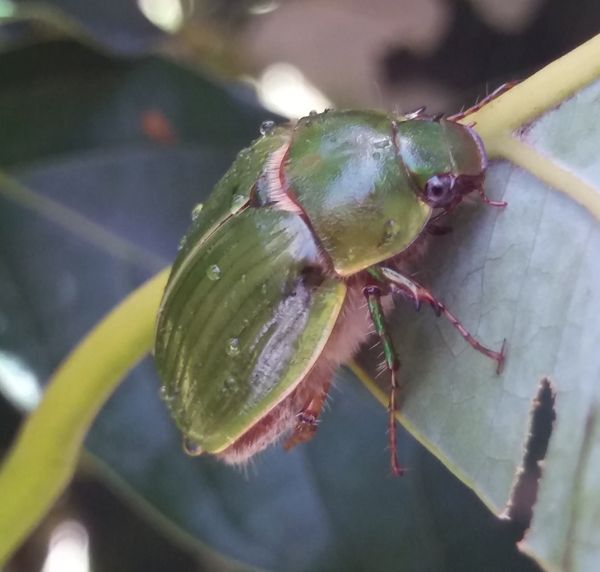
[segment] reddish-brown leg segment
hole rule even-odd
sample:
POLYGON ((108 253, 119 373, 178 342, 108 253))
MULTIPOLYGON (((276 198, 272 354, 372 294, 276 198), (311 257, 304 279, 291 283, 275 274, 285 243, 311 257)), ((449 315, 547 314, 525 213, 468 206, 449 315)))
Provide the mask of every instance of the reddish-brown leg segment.
POLYGON ((458 121, 478 111, 486 105, 511 89, 519 83, 519 81, 513 81, 502 85, 475 105, 457 114, 448 117, 448 120, 454 121, 458 121))
POLYGON ((291 436, 285 442, 283 446, 284 450, 288 451, 300 443, 308 441, 313 437, 317 429, 318 423, 318 417, 324 405, 331 382, 327 381, 322 387, 320 391, 308 399, 302 410, 298 416, 298 420, 291 436))
POLYGON ((399 291, 411 299, 418 311, 422 302, 426 302, 431 306, 438 317, 444 315, 459 333, 473 348, 497 362, 497 373, 501 373, 505 355, 505 343, 499 352, 494 351, 482 345, 466 330, 455 316, 423 286, 411 278, 409 278, 398 272, 387 268, 380 268, 381 273, 388 283, 389 283, 399 291))

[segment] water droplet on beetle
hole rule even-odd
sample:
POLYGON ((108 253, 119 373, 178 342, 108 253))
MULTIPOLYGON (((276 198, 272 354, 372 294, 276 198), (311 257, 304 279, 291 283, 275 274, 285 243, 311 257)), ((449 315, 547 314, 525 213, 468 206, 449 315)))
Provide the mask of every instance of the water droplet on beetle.
POLYGON ((191 456, 196 456, 200 455, 203 451, 201 447, 195 442, 188 438, 184 437, 183 442, 183 448, 185 453, 191 456))
POLYGON ((162 386, 159 391, 159 396, 161 400, 166 401, 169 399, 167 392, 167 390, 165 386, 162 386))
POLYGON ((192 222, 193 221, 195 221, 198 217, 201 212, 203 207, 203 203, 197 203, 199 204, 195 205, 191 213, 192 222))
POLYGON ((384 236, 383 235, 384 240, 388 240, 392 238, 397 235, 400 229, 398 223, 395 221, 390 219, 385 223, 384 236))
POLYGON ((212 265, 206 270, 206 274, 209 279, 213 281, 216 281, 220 279, 220 275, 221 271, 218 265, 214 264, 216 265, 212 265))
POLYGON ((233 338, 228 341, 228 344, 226 350, 227 354, 233 357, 239 355, 240 349, 239 341, 237 338, 233 338))
POLYGON ((391 146, 391 142, 388 138, 384 138, 382 139, 376 140, 373 145, 376 149, 387 149, 391 146))
POLYGON ((260 132, 262 136, 266 136, 271 135, 275 127, 275 122, 270 120, 269 120, 262 122, 262 123, 260 127, 260 132))

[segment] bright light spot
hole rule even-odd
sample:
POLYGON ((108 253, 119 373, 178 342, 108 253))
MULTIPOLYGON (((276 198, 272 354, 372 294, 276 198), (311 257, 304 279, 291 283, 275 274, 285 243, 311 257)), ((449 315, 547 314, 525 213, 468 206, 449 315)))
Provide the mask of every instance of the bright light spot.
POLYGON ((291 65, 282 63, 272 65, 265 69, 259 80, 257 88, 259 97, 263 105, 273 111, 291 118, 303 117, 313 110, 320 112, 326 108, 332 107, 332 103, 315 87, 307 80, 298 69, 291 65))
POLYGON ((89 572, 89 538, 86 529, 79 523, 75 521, 65 521, 59 525, 54 529, 49 542, 48 554, 41 572, 89 572))
POLYGON ((9 0, 0 0, 0 18, 9 18, 15 15, 16 11, 16 7, 14 3, 9 0))
POLYGON ((0 392, 16 407, 21 410, 30 411, 34 409, 40 401, 42 394, 42 389, 36 376, 18 356, 4 351, 0 351, 0 392))
POLYGON ((158 27, 168 32, 176 32, 181 26, 183 22, 183 10, 180 0, 138 0, 138 5, 142 13, 154 24, 158 27))
POLYGON ((252 6, 248 10, 250 14, 255 15, 262 15, 267 14, 273 11, 279 7, 279 2, 275 1, 266 0, 265 2, 258 3, 252 6))

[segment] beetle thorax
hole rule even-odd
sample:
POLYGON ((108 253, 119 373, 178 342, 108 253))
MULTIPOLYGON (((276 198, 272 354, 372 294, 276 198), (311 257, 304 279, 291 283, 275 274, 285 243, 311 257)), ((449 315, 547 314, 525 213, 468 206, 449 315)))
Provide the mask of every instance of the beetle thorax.
POLYGON ((422 231, 431 213, 430 207, 420 199, 415 190, 415 185, 398 155, 393 117, 386 113, 368 115, 360 112, 330 112, 302 119, 295 127, 288 142, 279 150, 272 154, 267 167, 268 191, 271 199, 279 208, 299 214, 309 226, 335 273, 340 276, 349 276, 401 252, 411 244, 422 231))

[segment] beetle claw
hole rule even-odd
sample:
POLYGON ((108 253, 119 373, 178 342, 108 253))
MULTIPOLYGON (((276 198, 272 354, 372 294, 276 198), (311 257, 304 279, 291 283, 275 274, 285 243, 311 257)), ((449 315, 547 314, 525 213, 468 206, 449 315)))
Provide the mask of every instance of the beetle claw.
POLYGON ((505 363, 506 353, 506 339, 504 339, 503 342, 502 346, 500 350, 498 359, 497 360, 497 364, 496 373, 497 375, 501 375, 503 371, 505 363))
POLYGON ((492 201, 486 196, 484 191, 482 187, 479 187, 477 190, 484 203, 490 206, 499 207, 505 207, 507 206, 507 202, 503 201, 497 202, 499 201, 492 201))
POLYGON ((427 107, 423 106, 405 115, 405 118, 409 120, 416 119, 423 116, 425 113, 426 108, 427 107))

